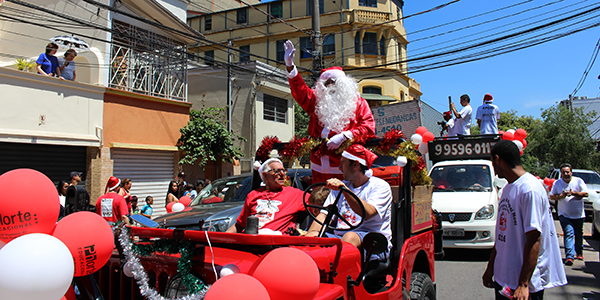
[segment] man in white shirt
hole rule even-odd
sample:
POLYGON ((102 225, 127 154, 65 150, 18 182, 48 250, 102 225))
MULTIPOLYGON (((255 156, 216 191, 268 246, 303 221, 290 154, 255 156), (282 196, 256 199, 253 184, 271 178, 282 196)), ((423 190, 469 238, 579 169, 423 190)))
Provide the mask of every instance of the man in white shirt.
POLYGON ((583 260, 583 225, 585 217, 583 198, 589 196, 587 187, 584 181, 580 178, 572 176, 572 169, 570 164, 565 163, 560 166, 561 178, 553 184, 551 192, 550 199, 558 201, 558 211, 560 223, 563 230, 564 236, 565 255, 566 257, 565 264, 569 266, 573 265, 574 259, 583 260))
POLYGON ((546 191, 540 182, 532 175, 524 170, 521 164, 520 152, 517 146, 511 141, 503 140, 496 143, 491 150, 491 160, 498 177, 507 179, 508 183, 504 188, 498 204, 498 209, 495 244, 486 269, 482 277, 483 285, 489 288, 495 288, 495 299, 514 299, 526 300, 531 299, 543 299, 544 290, 558 286, 566 285, 567 281, 564 268, 562 264, 558 240, 546 191))
POLYGON ((472 120, 472 108, 470 104, 470 98, 467 94, 463 94, 460 98, 460 102, 463 107, 459 113, 454 104, 455 103, 451 103, 451 110, 455 116, 454 123, 455 128, 454 129, 454 133, 457 135, 470 135, 470 129, 472 120))
POLYGON ((484 104, 477 109, 476 116, 477 123, 480 128, 480 134, 498 134, 498 129, 497 122, 500 118, 500 114, 498 106, 492 104, 493 100, 493 96, 489 93, 485 95, 483 100, 484 104))

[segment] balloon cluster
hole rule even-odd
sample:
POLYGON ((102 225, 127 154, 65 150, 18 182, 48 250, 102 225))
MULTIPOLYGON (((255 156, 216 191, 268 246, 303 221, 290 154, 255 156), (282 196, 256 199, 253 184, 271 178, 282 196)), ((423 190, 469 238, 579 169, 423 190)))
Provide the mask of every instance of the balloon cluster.
POLYGON ((69 215, 57 222, 59 216, 60 204, 58 194, 52 181, 42 173, 29 169, 16 169, 0 175, 0 188, 3 192, 0 196, 0 267, 0 293, 2 299, 11 300, 33 299, 38 300, 59 300, 69 291, 74 276, 84 276, 94 273, 106 264, 112 254, 114 246, 114 238, 112 230, 108 223, 97 214, 89 212, 77 212, 69 215), (35 193, 22 192, 30 190, 35 186, 35 193))
POLYGON ((218 280, 210 287, 205 296, 205 300, 230 299, 274 300, 285 300, 289 299, 302 300, 314 299, 320 284, 320 277, 317 265, 309 255, 299 249, 286 247, 273 250, 254 263, 247 275, 234 271, 218 280))
POLYGON ((434 140, 434 134, 428 131, 426 127, 422 126, 419 126, 416 131, 416 133, 411 136, 411 140, 415 146, 417 146, 420 153, 424 154, 428 153, 428 145, 427 143, 434 140))
POLYGON ((182 211, 187 207, 188 207, 192 200, 189 196, 184 196, 180 198, 178 202, 172 202, 168 203, 166 207, 167 213, 178 212, 182 211))
POLYGON ((546 186, 549 191, 550 191, 553 185, 556 180, 554 179, 552 179, 547 177, 543 179, 543 182, 545 186, 546 186))
POLYGON ((523 151, 527 146, 527 142, 525 139, 527 136, 527 132, 523 129, 520 128, 515 130, 514 129, 510 129, 505 132, 500 130, 499 133, 502 137, 503 140, 508 140, 512 141, 516 144, 519 149, 521 157, 523 155, 523 151))

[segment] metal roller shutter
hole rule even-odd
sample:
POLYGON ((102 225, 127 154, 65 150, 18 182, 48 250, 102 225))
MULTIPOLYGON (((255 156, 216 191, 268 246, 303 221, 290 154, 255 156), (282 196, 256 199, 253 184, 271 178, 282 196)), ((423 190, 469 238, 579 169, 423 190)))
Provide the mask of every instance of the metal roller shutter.
POLYGON ((138 207, 141 208, 145 203, 145 197, 149 195, 154 197, 154 204, 152 205, 154 212, 152 218, 156 217, 166 213, 165 204, 165 198, 169 182, 174 178, 174 153, 169 151, 138 150, 122 149, 112 149, 112 158, 114 163, 113 170, 113 175, 121 179, 128 178, 132 180, 132 185, 131 194, 138 196, 138 207))
MULTIPOLYGON (((70 180, 69 176, 71 171, 86 172, 86 147, 76 146, 62 146, 56 145, 34 144, 10 143, 0 142, 0 155, 2 158, 0 161, 0 175, 11 170, 21 168, 30 168, 42 172, 52 180, 55 184, 60 180, 70 180)), ((85 180, 85 174, 81 178, 85 180)))

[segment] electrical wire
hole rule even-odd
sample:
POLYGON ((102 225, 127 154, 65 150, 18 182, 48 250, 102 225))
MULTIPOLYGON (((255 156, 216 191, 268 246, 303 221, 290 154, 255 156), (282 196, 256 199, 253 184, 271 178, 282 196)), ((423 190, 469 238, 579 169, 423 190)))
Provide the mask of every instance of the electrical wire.
POLYGON ((585 82, 586 79, 589 74, 589 72, 593 66, 600 50, 600 39, 599 39, 593 51, 589 61, 578 83, 575 88, 571 94, 573 96, 575 96, 585 82))

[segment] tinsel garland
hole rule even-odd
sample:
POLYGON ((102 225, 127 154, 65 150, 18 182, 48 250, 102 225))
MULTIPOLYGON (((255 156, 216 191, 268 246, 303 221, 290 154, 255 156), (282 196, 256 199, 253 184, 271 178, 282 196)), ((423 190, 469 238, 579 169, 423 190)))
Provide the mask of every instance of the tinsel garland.
POLYGON ((276 143, 280 143, 280 140, 275 136, 265 136, 262 141, 261 145, 257 150, 256 158, 255 160, 262 162, 263 162, 270 158, 270 154, 273 149, 274 144, 276 143))
POLYGON ((146 299, 153 300, 166 300, 167 298, 162 297, 158 292, 149 285, 149 278, 143 267, 139 258, 135 253, 139 251, 140 255, 146 254, 149 255, 155 252, 176 253, 180 253, 180 257, 178 265, 178 270, 186 287, 190 290, 195 289, 193 293, 187 296, 177 298, 174 300, 197 300, 204 299, 205 294, 209 287, 199 282, 197 278, 191 274, 191 260, 193 256, 193 244, 179 241, 169 241, 163 240, 153 241, 151 245, 133 245, 130 239, 127 227, 121 227, 121 232, 119 236, 119 242, 122 248, 125 258, 131 269, 131 271, 139 286, 141 295, 146 299))

